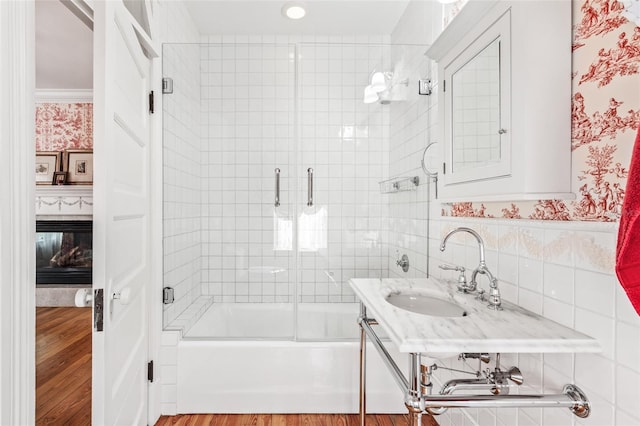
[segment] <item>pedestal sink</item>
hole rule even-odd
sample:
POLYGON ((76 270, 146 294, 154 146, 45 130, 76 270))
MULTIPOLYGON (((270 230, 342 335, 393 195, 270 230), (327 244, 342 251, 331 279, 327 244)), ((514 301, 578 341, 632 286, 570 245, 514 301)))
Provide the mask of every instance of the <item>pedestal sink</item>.
POLYGON ((462 307, 450 301, 441 298, 412 291, 401 291, 403 292, 391 293, 384 299, 389 303, 401 309, 415 313, 436 317, 462 317, 467 316, 466 310, 462 307))

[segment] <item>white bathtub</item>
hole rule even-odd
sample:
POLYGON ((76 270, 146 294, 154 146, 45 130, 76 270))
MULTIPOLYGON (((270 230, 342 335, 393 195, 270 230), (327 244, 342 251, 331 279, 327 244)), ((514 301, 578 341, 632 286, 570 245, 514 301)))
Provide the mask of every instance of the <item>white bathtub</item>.
MULTIPOLYGON (((356 322, 359 304, 341 304, 306 306, 300 305, 298 339, 313 338, 326 341, 304 341, 292 339, 293 326, 290 305, 272 304, 214 304, 177 344, 177 368, 176 407, 178 413, 358 413, 359 367, 359 328, 356 322), (236 337, 244 331, 251 337, 243 340, 236 337), (289 336, 278 340, 276 336, 289 336), (329 341, 330 337, 341 341, 329 341)), ((373 347, 369 344, 367 364, 367 411, 381 413, 406 413, 402 394, 373 347)), ((405 370, 407 357, 392 352, 401 369, 405 370)))
POLYGON ((359 303, 301 303, 296 306, 285 303, 216 303, 211 305, 198 321, 185 333, 184 338, 207 338, 240 340, 245 339, 337 341, 358 339, 360 334, 356 323, 359 312, 359 303), (297 328, 295 319, 297 315, 297 328))

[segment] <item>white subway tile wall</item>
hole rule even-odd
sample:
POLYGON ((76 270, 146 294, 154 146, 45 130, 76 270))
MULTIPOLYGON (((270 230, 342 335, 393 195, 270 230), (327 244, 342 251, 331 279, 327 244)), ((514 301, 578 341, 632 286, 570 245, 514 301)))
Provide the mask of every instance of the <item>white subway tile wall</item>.
POLYGON ((410 2, 404 14, 391 37, 392 50, 391 55, 395 73, 401 78, 408 78, 408 85, 404 93, 405 100, 390 104, 391 116, 390 120, 389 177, 419 176, 420 184, 415 191, 398 192, 387 195, 389 214, 389 246, 388 267, 390 276, 399 277, 424 277, 432 265, 428 264, 428 253, 435 248, 429 246, 427 229, 429 225, 429 206, 428 201, 434 185, 422 170, 421 163, 423 151, 428 143, 436 141, 437 117, 435 94, 428 96, 417 94, 418 79, 430 78, 435 83, 437 79, 429 61, 424 54, 427 48, 426 44, 431 38, 430 27, 439 25, 440 16, 438 6, 429 2, 410 2), (409 257, 410 267, 406 273, 395 263, 404 253, 409 257))

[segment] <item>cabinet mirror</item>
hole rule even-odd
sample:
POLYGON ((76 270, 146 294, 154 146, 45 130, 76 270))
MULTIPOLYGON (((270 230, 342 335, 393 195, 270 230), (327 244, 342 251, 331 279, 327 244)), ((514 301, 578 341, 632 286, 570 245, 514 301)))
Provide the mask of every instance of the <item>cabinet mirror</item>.
POLYGON ((452 173, 471 168, 482 167, 499 162, 501 157, 500 134, 500 71, 499 62, 500 44, 499 40, 494 40, 469 61, 453 73, 451 80, 452 99, 451 106, 452 150, 452 173))
POLYGON ((571 116, 571 3, 564 0, 533 1, 480 0, 468 2, 428 49, 427 55, 438 63, 438 118, 442 155, 437 184, 441 202, 497 201, 571 199, 571 116))
POLYGON ((508 174, 510 170, 508 123, 509 97, 508 51, 504 49, 509 32, 508 12, 493 26, 444 66, 444 106, 447 111, 445 115, 445 136, 449 148, 444 169, 444 180, 449 184, 484 179, 508 174))

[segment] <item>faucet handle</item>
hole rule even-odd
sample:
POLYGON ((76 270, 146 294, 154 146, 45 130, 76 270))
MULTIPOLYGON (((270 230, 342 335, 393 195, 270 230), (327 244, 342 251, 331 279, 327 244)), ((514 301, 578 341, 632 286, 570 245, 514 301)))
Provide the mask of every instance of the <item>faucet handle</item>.
POLYGON ((441 264, 438 268, 445 270, 451 270, 460 272, 460 273, 457 279, 458 283, 458 290, 461 292, 465 292, 467 288, 467 282, 465 274, 465 268, 461 266, 445 264, 441 264))
POLYGON ((445 270, 449 270, 458 271, 463 273, 465 272, 465 268, 461 266, 445 264, 441 264, 440 266, 439 264, 439 268, 445 270))
POLYGON ((399 258, 396 262, 397 266, 402 267, 400 268, 404 271, 402 272, 407 272, 409 269, 409 259, 407 255, 405 254, 403 254, 401 258, 399 258))
POLYGON ((487 306, 488 308, 499 311, 503 309, 501 306, 501 295, 499 289, 496 287, 492 287, 490 290, 489 299, 489 303, 487 306))

